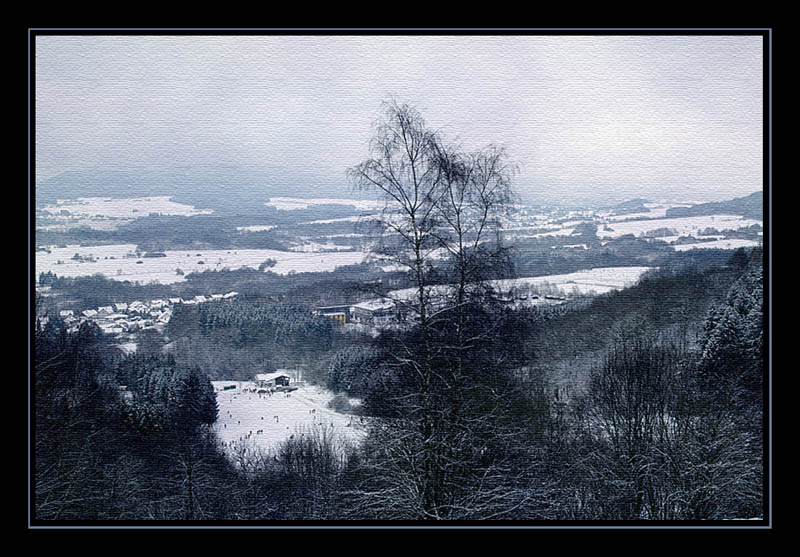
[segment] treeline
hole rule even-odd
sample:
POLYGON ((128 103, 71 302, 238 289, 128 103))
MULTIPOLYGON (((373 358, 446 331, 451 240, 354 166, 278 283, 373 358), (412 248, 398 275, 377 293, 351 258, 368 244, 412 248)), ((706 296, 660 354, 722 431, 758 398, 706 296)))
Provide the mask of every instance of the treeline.
POLYGON ((197 317, 202 337, 207 338, 217 331, 235 329, 238 337, 234 342, 235 346, 248 347, 258 345, 269 351, 277 352, 281 350, 295 351, 291 347, 305 346, 324 351, 330 346, 333 335, 333 323, 329 320, 312 315, 308 307, 286 304, 234 301, 229 303, 208 303, 197 306, 197 317))
POLYGON ((763 218, 764 197, 763 192, 759 191, 744 197, 718 202, 713 202, 694 205, 687 207, 677 207, 669 208, 666 213, 666 218, 681 217, 686 217, 703 215, 724 214, 742 215, 747 218, 762 220, 763 218))
MULTIPOLYGON (((543 276, 555 274, 565 274, 597 267, 634 266, 655 266, 665 268, 708 268, 726 265, 731 253, 728 249, 697 249, 679 252, 667 244, 648 240, 628 235, 609 240, 603 246, 593 233, 575 236, 560 240, 552 239, 519 239, 514 241, 512 250, 514 267, 518 276, 543 276), (566 248, 562 246, 584 244, 588 249, 566 248)), ((758 232, 762 228, 756 226, 736 231, 726 231, 726 237, 759 240, 758 232)))
MULTIPOLYGON (((539 364, 550 367, 559 362, 586 355, 594 357, 600 351, 609 346, 615 330, 645 324, 650 330, 669 331, 696 347, 698 335, 702 329, 705 316, 713 304, 720 301, 748 263, 748 257, 743 249, 732 254, 728 251, 719 257, 714 253, 687 253, 673 255, 664 265, 645 274, 638 283, 628 288, 593 297, 591 303, 579 302, 559 319, 548 322, 546 326, 537 328, 530 340, 538 346, 539 364)), ((757 256, 762 252, 757 249, 752 251, 757 256)))
POLYGON ((51 230, 41 230, 36 233, 37 246, 67 245, 136 244, 143 251, 156 251, 190 249, 264 249, 287 250, 288 244, 273 230, 243 233, 236 229, 235 220, 211 215, 180 216, 168 215, 147 215, 111 230, 97 230, 84 226, 61 231, 51 230))
POLYGON ((392 282, 392 288, 403 287, 395 278, 399 273, 384 273, 364 265, 344 266, 330 272, 278 274, 269 271, 269 261, 263 270, 245 268, 232 270, 228 269, 187 274, 184 281, 171 284, 150 283, 146 284, 128 281, 117 281, 98 274, 80 277, 64 277, 50 271, 39 274, 40 284, 50 286, 53 295, 52 304, 60 304, 58 309, 84 309, 110 305, 115 303, 179 297, 185 299, 235 291, 244 299, 255 300, 267 298, 272 300, 317 306, 335 305, 356 302, 364 297, 363 283, 392 282))
MULTIPOLYGON (((305 209, 282 211, 262 205, 251 214, 209 215, 184 216, 153 214, 137 218, 112 230, 98 230, 85 226, 76 227, 63 230, 37 230, 36 235, 36 246, 45 246, 80 244, 87 245, 129 243, 137 244, 143 250, 210 249, 265 249, 286 250, 297 233, 314 235, 331 231, 353 233, 353 223, 322 225, 300 225, 296 223, 353 216, 355 207, 336 205, 312 205, 305 209), (256 226, 265 224, 282 228, 256 231, 237 231, 238 226, 256 226)), ((347 244, 339 239, 332 239, 336 242, 347 244)))
POLYGON ((550 238, 544 239, 521 239, 513 241, 514 264, 518 276, 543 276, 555 274, 565 274, 596 267, 631 266, 648 266, 656 264, 661 260, 670 257, 674 250, 665 244, 659 244, 630 236, 614 239, 602 247, 599 238, 592 234, 571 237, 560 241, 555 246, 582 244, 586 245, 588 249, 572 248, 553 248, 554 240, 550 238))
POLYGON ((89 276, 71 277, 60 276, 49 271, 40 275, 40 284, 50 286, 52 291, 55 295, 50 302, 57 305, 63 297, 67 300, 59 309, 92 309, 117 303, 129 303, 136 300, 145 301, 156 299, 165 299, 176 295, 176 289, 171 285, 156 283, 144 284, 128 281, 116 281, 99 274, 89 276))
POLYGON ((36 354, 33 382, 35 417, 32 444, 34 470, 35 519, 44 521, 99 520, 171 520, 193 518, 200 504, 206 513, 216 514, 221 511, 217 501, 199 496, 192 479, 199 458, 206 463, 203 474, 218 481, 230 476, 229 465, 216 449, 207 427, 216 420, 216 401, 208 395, 214 391, 202 371, 177 368, 173 361, 162 359, 119 361, 106 355, 106 339, 95 325, 85 324, 74 334, 67 333, 62 323, 52 317, 44 327, 38 326, 35 334, 36 354))
POLYGON ((320 377, 327 364, 329 353, 347 341, 329 319, 312 315, 311 307, 259 299, 251 299, 176 306, 165 333, 171 341, 171 350, 181 364, 209 369, 213 379, 251 380, 256 373, 266 373, 282 368, 303 368, 311 381, 320 377))
POLYGON ((36 356, 33 381, 34 424, 31 442, 33 507, 31 518, 34 524, 93 524, 140 521, 158 524, 173 524, 177 521, 232 520, 294 520, 336 518, 338 502, 326 497, 334 495, 334 478, 344 470, 348 454, 337 439, 327 434, 310 432, 301 439, 289 441, 277 449, 275 457, 242 451, 232 459, 222 449, 208 426, 216 420, 217 410, 214 390, 202 370, 183 366, 170 356, 153 355, 113 358, 106 354, 106 339, 95 326, 87 324, 71 335, 55 317, 35 330, 36 356))
POLYGON ((763 284, 761 250, 753 250, 746 268, 740 269, 725 295, 711 304, 695 343, 688 343, 652 319, 641 320, 638 325, 618 329, 600 364, 594 365, 585 390, 559 409, 552 462, 556 467, 567 518, 649 519, 654 520, 710 520, 764 517, 763 437, 764 423, 763 284))

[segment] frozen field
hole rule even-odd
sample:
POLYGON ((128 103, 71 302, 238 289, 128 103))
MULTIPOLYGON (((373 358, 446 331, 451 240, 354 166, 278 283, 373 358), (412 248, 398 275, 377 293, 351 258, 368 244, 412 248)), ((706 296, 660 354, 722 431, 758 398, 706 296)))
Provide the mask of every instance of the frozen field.
POLYGON ((159 213, 163 215, 189 216, 212 213, 212 210, 199 210, 189 205, 173 202, 170 196, 153 196, 155 197, 131 198, 105 198, 101 197, 79 198, 75 200, 58 200, 57 204, 44 207, 43 211, 52 215, 59 215, 65 212, 74 217, 101 217, 130 219, 147 216, 151 213, 159 213))
POLYGON ((325 252, 330 252, 347 251, 355 248, 352 246, 329 243, 324 244, 310 241, 304 241, 304 243, 288 248, 294 252, 312 253, 325 252))
POLYGON ((276 228, 276 225, 255 225, 251 226, 244 226, 236 227, 237 231, 252 232, 267 231, 276 228))
POLYGON ((290 437, 305 434, 315 428, 340 437, 345 441, 355 443, 360 441, 365 431, 359 417, 338 413, 326 407, 334 396, 332 392, 317 386, 302 386, 288 395, 278 392, 270 395, 243 391, 255 388, 254 382, 216 381, 211 382, 217 392, 219 416, 213 427, 226 449, 232 453, 244 447, 262 450, 269 453, 290 437), (235 385, 236 389, 224 391, 223 386, 235 385))
POLYGON ((374 210, 382 207, 384 203, 373 200, 346 199, 340 198, 315 198, 307 199, 283 197, 272 197, 265 205, 274 207, 279 210, 289 210, 306 209, 310 206, 317 205, 335 205, 352 206, 359 210, 374 210))
MULTIPOLYGON (((527 286, 540 287, 554 294, 559 293, 563 295, 575 294, 580 295, 602 294, 615 290, 619 290, 635 284, 645 272, 652 267, 638 266, 632 267, 611 267, 597 268, 566 274, 490 281, 493 286, 503 293, 515 288, 523 288, 527 286)), ((413 299, 417 294, 417 289, 409 288, 390 292, 389 297, 396 300, 406 300, 413 299)), ((448 288, 444 286, 435 286, 430 288, 434 295, 437 290, 448 288)))
POLYGON ((183 281, 186 274, 207 270, 236 269, 243 267, 258 268, 266 259, 273 259, 278 262, 269 271, 279 274, 287 275, 290 271, 301 272, 316 272, 333 271, 336 267, 362 263, 366 254, 359 251, 315 253, 303 253, 261 249, 247 250, 207 250, 191 251, 185 250, 165 251, 166 257, 136 258, 135 253, 136 246, 130 243, 104 246, 50 248, 50 252, 36 251, 36 273, 50 271, 60 276, 71 277, 101 274, 110 279, 136 281, 147 283, 154 281, 167 284, 183 281), (82 260, 73 259, 76 252, 82 260), (185 275, 176 274, 179 267, 185 275))
POLYGON ((645 272, 651 269, 651 267, 638 266, 634 267, 615 267, 597 268, 566 274, 493 281, 500 290, 507 290, 527 286, 542 286, 547 285, 558 290, 564 294, 602 294, 615 290, 619 290, 635 284, 645 272))
POLYGON ((514 239, 535 238, 556 237, 564 237, 571 236, 575 232, 575 228, 564 228, 548 232, 531 234, 511 233, 505 233, 504 237, 509 240, 514 239))
MULTIPOLYGON (((490 281, 492 285, 501 296, 508 297, 504 303, 517 309, 534 306, 546 306, 565 303, 565 299, 570 296, 591 296, 604 294, 634 285, 652 267, 638 266, 636 267, 613 267, 597 268, 566 274, 490 281)), ((390 291, 385 298, 377 298, 360 302, 357 306, 363 310, 374 311, 386 308, 390 308, 396 304, 414 303, 419 290, 413 288, 390 291)), ((426 288, 426 292, 434 304, 439 296, 452 295, 452 285, 437 285, 426 288)))
POLYGON ((605 230, 603 225, 598 227, 597 236, 601 238, 617 238, 627 234, 631 234, 637 237, 650 231, 661 229, 672 229, 679 236, 697 235, 701 231, 708 229, 715 229, 719 231, 735 230, 757 224, 763 226, 763 222, 759 220, 748 219, 738 215, 713 215, 705 216, 628 221, 607 223, 611 230, 605 230))
POLYGON ((359 222, 371 220, 377 220, 381 215, 369 214, 366 215, 362 215, 329 219, 316 220, 298 223, 298 224, 305 225, 326 224, 348 222, 359 222))
POLYGON ((745 248, 755 247, 759 245, 759 242, 745 239, 720 239, 709 242, 702 242, 691 244, 672 245, 671 247, 677 251, 686 251, 694 249, 734 249, 742 247, 745 248))

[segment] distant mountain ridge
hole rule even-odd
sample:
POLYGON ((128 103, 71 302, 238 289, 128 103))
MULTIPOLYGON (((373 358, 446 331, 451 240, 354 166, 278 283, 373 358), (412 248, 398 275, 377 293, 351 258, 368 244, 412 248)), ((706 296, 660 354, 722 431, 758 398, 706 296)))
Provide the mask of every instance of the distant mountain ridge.
POLYGON ((727 214, 738 215, 752 219, 763 220, 763 192, 759 191, 744 197, 734 199, 725 201, 704 203, 690 206, 691 207, 677 207, 668 209, 666 213, 667 218, 699 216, 718 214, 727 214))
POLYGON ((348 188, 344 177, 327 178, 311 172, 280 167, 254 168, 231 166, 193 166, 154 170, 101 170, 67 171, 43 180, 35 186, 36 202, 37 206, 55 203, 57 199, 74 199, 80 197, 110 197, 115 198, 157 196, 170 196, 177 202, 189 204, 201 209, 211 209, 222 215, 241 212, 243 205, 264 203, 271 197, 341 197, 348 188))
POLYGON ((651 202, 649 200, 641 198, 636 198, 616 204, 608 208, 615 214, 620 215, 634 213, 647 212, 648 210, 644 205, 651 202))

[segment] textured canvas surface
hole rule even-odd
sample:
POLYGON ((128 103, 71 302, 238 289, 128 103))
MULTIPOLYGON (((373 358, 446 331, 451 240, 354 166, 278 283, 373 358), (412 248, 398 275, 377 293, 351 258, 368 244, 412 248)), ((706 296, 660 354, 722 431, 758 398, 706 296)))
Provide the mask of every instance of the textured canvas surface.
POLYGON ((534 527, 649 524, 770 525, 769 377, 770 203, 770 32, 766 30, 667 32, 444 30, 440 33, 309 31, 113 33, 31 30, 31 204, 30 525, 302 526, 433 525, 534 527))

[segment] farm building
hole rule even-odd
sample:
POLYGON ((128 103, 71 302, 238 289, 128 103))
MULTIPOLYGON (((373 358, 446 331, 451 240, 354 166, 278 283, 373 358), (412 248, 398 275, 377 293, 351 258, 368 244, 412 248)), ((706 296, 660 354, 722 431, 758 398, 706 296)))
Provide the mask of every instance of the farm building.
POLYGON ((273 388, 279 386, 289 386, 290 376, 283 371, 277 371, 269 374, 257 374, 255 377, 255 381, 258 388, 273 388))
POLYGON ((329 306, 325 307, 316 308, 313 313, 317 315, 329 318, 341 323, 347 323, 350 319, 350 306, 329 306))
POLYGON ((396 315, 396 311, 395 302, 389 299, 383 298, 364 302, 352 306, 351 310, 353 319, 363 323, 386 324, 390 322, 396 315))

